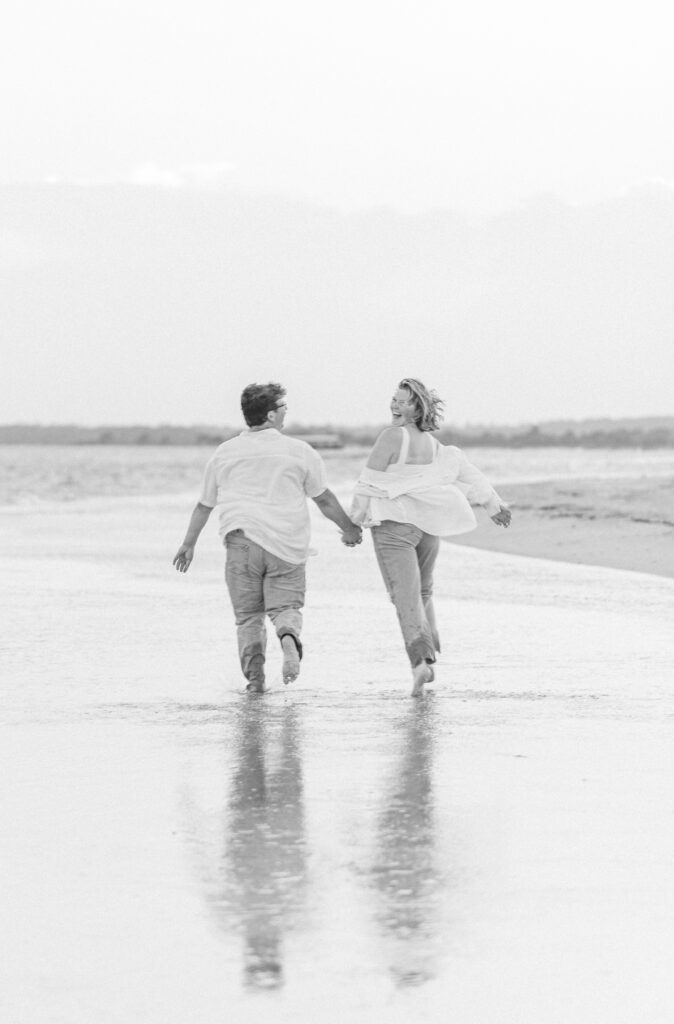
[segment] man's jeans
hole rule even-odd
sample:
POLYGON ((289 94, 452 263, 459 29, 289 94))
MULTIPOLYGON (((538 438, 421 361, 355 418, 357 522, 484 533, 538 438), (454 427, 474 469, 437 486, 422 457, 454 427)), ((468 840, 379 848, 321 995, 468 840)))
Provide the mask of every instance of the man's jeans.
POLYGON ((440 544, 439 538, 426 533, 414 525, 387 520, 371 529, 377 560, 390 597, 396 609, 407 653, 413 668, 423 661, 431 663, 435 662, 435 654, 440 648, 432 601, 433 571, 440 544))
POLYGON ((279 639, 288 633, 293 637, 299 650, 305 589, 305 565, 289 563, 270 553, 244 535, 242 530, 233 530, 224 537, 227 551, 225 577, 235 615, 240 663, 245 678, 252 682, 264 681, 264 669, 266 645, 265 615, 269 615, 279 639))

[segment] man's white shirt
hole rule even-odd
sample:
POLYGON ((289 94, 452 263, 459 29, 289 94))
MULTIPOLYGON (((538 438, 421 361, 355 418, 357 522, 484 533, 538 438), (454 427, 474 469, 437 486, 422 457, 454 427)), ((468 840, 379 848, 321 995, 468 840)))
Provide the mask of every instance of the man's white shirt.
POLYGON ((304 441, 284 436, 273 427, 259 431, 247 430, 220 445, 206 465, 199 502, 207 507, 219 507, 219 531, 222 536, 235 529, 242 529, 247 537, 281 559, 294 564, 304 563, 310 552, 310 519, 307 498, 315 498, 328 488, 327 476, 322 457, 304 441))

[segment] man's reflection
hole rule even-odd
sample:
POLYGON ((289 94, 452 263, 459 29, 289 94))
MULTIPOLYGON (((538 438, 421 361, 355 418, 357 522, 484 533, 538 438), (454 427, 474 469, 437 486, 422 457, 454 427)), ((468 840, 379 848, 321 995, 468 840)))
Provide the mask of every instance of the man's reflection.
POLYGON ((283 982, 282 953, 282 935, 292 924, 303 899, 306 871, 301 750, 297 711, 292 705, 272 709, 260 701, 242 703, 235 733, 236 755, 228 802, 224 841, 222 884, 211 896, 220 909, 235 911, 244 935, 244 970, 246 983, 258 987, 279 987, 283 982))
POLYGON ((374 882, 381 896, 381 907, 378 918, 384 934, 393 941, 391 970, 399 985, 421 984, 432 977, 436 937, 435 921, 442 878, 434 862, 434 825, 432 783, 434 712, 432 700, 410 702, 401 724, 402 740, 399 763, 392 779, 385 806, 378 823, 377 864, 373 871, 374 882))

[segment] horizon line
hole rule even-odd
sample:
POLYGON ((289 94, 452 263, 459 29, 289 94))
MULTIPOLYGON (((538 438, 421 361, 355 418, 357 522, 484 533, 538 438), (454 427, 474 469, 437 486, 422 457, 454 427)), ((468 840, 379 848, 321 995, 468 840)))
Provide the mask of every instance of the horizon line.
MULTIPOLYGON (((245 428, 245 423, 241 422, 237 424, 205 422, 158 422, 124 421, 87 423, 71 421, 41 421, 16 420, 9 422, 0 423, 0 430, 16 428, 23 429, 66 429, 89 430, 114 429, 175 429, 179 430, 202 429, 216 430, 245 428)), ((512 429, 538 427, 554 424, 585 424, 599 422, 625 423, 658 420, 671 420, 674 424, 674 413, 649 413, 623 416, 597 414, 579 417, 553 417, 543 420, 523 420, 515 422, 488 422, 480 421, 459 423, 455 422, 443 422, 438 429, 512 429)), ((383 429, 387 424, 386 420, 354 423, 334 423, 330 421, 320 423, 291 421, 285 429, 324 429, 334 430, 383 429)))

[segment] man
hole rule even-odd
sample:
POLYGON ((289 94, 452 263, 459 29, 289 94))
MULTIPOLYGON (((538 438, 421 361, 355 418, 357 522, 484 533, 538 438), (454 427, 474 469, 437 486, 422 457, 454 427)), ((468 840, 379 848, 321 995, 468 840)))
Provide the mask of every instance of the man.
POLYGON ((362 541, 362 530, 353 524, 328 486, 322 457, 305 442, 281 435, 287 409, 284 388, 274 382, 266 385, 251 384, 242 391, 241 407, 248 429, 220 445, 206 466, 200 498, 192 513, 185 538, 172 563, 178 571, 186 573, 193 559, 196 542, 216 503, 220 508, 220 531, 227 549, 225 576, 235 616, 240 662, 249 692, 265 692, 266 615, 270 616, 283 650, 283 681, 287 684, 298 677, 302 655, 301 633, 305 588, 305 564, 309 554, 310 522, 307 497, 312 498, 324 516, 340 527, 343 542, 351 548, 362 541))

